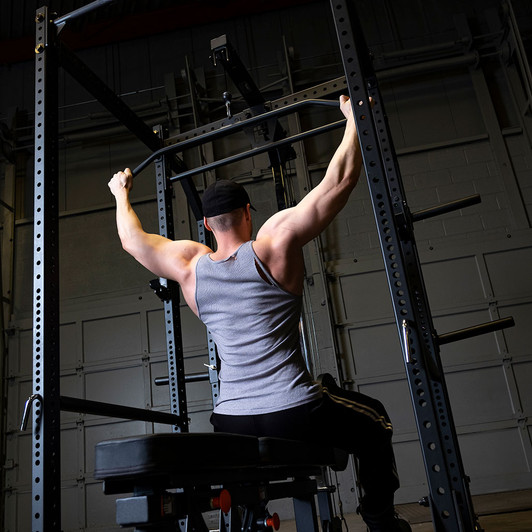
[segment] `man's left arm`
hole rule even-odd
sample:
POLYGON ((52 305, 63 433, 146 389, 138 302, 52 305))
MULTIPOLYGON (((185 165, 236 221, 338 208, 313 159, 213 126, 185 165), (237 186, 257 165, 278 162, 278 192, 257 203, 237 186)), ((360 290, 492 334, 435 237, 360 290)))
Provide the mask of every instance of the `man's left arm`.
POLYGON ((321 182, 313 189, 294 207, 279 212, 272 216, 262 227, 257 235, 257 241, 263 236, 267 236, 277 243, 281 242, 286 240, 287 245, 301 247, 320 234, 343 208, 346 204, 351 193, 357 184, 362 169, 362 157, 350 101, 348 97, 342 96, 340 100, 340 108, 347 120, 343 137, 329 164, 325 175, 321 182))

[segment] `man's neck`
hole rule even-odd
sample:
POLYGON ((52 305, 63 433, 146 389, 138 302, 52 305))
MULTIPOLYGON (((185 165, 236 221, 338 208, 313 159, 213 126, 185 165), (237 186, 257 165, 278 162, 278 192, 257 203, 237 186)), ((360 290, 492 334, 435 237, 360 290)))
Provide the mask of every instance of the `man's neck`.
POLYGON ((218 234, 216 238, 217 248, 215 252, 210 255, 213 260, 222 260, 227 258, 234 254, 240 246, 249 240, 249 239, 244 238, 237 235, 230 235, 229 232, 227 234, 225 233, 218 234))

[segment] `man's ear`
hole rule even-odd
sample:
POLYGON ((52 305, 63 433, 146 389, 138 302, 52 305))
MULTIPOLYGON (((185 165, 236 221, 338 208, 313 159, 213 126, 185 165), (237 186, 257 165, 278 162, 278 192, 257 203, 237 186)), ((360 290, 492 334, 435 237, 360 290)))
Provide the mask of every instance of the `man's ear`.
POLYGON ((205 217, 203 217, 204 225, 207 230, 211 232, 212 232, 212 228, 209 225, 207 221, 207 218, 205 217))

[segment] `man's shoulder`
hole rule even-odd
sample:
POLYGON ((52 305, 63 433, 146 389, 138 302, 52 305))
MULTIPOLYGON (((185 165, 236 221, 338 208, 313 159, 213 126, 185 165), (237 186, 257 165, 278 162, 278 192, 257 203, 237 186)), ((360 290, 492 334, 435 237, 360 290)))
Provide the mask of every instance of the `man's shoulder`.
POLYGON ((174 251, 184 259, 188 261, 206 254, 212 253, 212 249, 205 245, 199 242, 191 240, 175 240, 172 244, 174 251))
POLYGON ((176 240, 169 245, 168 254, 168 259, 173 265, 175 278, 181 283, 189 281, 195 269, 197 261, 203 256, 213 251, 208 246, 192 240, 176 240))

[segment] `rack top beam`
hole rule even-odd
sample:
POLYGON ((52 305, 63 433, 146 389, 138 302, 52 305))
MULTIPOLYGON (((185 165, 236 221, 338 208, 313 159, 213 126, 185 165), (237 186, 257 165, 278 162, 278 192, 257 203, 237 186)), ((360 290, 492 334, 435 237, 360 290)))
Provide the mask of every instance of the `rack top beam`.
POLYGON ((73 11, 65 15, 54 20, 54 24, 59 28, 61 28, 65 25, 67 21, 72 20, 104 6, 113 3, 117 0, 95 0, 89 4, 73 11))

